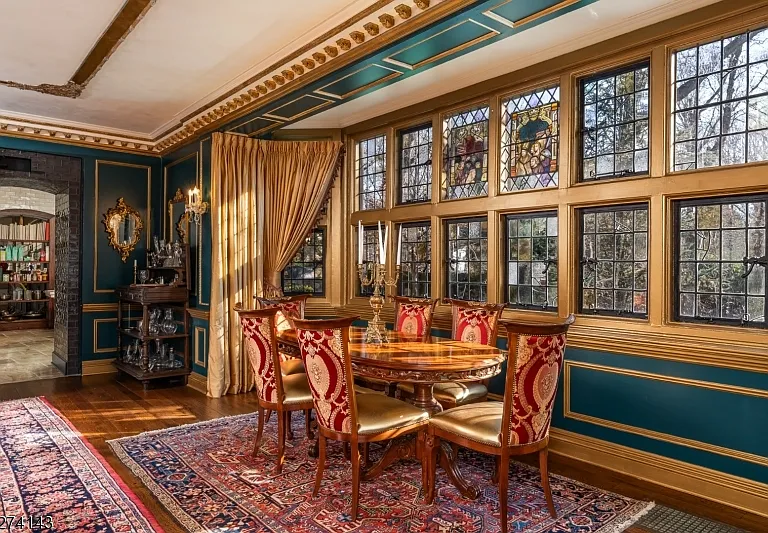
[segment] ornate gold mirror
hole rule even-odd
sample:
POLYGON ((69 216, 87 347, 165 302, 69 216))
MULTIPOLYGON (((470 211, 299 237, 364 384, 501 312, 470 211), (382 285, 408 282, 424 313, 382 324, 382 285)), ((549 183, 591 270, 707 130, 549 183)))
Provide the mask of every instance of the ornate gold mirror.
POLYGON ((173 234, 174 228, 181 243, 189 243, 189 215, 186 211, 186 199, 181 189, 178 188, 174 196, 168 203, 168 213, 169 217, 168 232, 168 237, 170 241, 175 240, 173 234))
POLYGON ((132 252, 138 243, 143 225, 140 215, 135 209, 129 206, 124 202, 124 198, 120 197, 117 202, 116 206, 107 210, 102 221, 105 227, 108 237, 109 244, 118 251, 124 264, 129 254, 132 252))

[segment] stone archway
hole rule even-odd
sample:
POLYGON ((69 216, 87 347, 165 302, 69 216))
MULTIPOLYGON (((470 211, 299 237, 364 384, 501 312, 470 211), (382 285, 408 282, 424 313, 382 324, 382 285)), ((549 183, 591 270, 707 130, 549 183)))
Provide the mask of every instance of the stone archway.
POLYGON ((51 361, 66 375, 81 374, 80 328, 81 324, 81 266, 82 228, 82 160, 78 158, 0 148, 0 158, 6 158, 14 163, 6 168, 0 168, 0 186, 20 187, 45 191, 55 195, 55 218, 54 241, 56 252, 55 277, 54 348, 51 361))

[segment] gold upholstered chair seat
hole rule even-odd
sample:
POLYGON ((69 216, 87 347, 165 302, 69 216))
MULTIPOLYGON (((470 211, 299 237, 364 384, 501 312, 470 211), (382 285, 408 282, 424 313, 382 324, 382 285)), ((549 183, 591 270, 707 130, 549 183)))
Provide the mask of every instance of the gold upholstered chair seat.
POLYGON ((305 369, 302 360, 297 358, 293 358, 281 361, 280 366, 282 376, 288 376, 296 374, 305 374, 305 369))
POLYGON ((364 394, 357 397, 358 434, 376 434, 391 430, 405 427, 423 422, 429 419, 428 413, 409 404, 382 394, 364 394))
POLYGON ((485 402, 476 404, 462 405, 434 415, 429 423, 444 431, 469 440, 490 446, 501 447, 500 437, 503 407, 503 402, 485 402))
POLYGON ((286 376, 283 376, 283 389, 284 397, 283 404, 288 405, 299 403, 304 403, 313 401, 306 374, 300 373, 302 374, 294 374, 286 376))
MULTIPOLYGON (((438 383, 433 386, 433 394, 436 400, 448 407, 482 401, 487 398, 488 391, 486 386, 481 382, 468 382, 464 383, 454 382, 438 383)), ((398 390, 412 397, 414 393, 414 387, 412 383, 402 383, 398 385, 398 390)))

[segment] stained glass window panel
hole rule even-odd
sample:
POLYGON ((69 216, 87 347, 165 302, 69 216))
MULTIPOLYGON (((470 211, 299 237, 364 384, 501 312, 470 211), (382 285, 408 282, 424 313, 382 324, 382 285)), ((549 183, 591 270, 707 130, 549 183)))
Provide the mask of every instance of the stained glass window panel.
POLYGON ((447 116, 443 122, 443 166, 442 189, 444 199, 456 199, 483 196, 488 195, 488 139, 490 110, 487 105, 447 116))
POLYGON ((581 112, 581 181, 588 181, 644 174, 649 172, 649 61, 584 79, 580 84, 581 112))
MULTIPOLYGON (((378 226, 363 226, 363 264, 365 268, 365 276, 369 278, 376 264, 379 260, 378 235, 378 226)), ((355 271, 357 291, 358 296, 363 296, 367 297, 373 294, 372 286, 362 286, 357 273, 355 271)))
POLYGON ((648 204, 634 205, 584 209, 580 211, 581 228, 580 241, 581 266, 580 271, 580 291, 579 312, 586 313, 643 318, 647 317, 648 275, 648 204))
POLYGON ((432 171, 432 150, 433 142, 431 125, 423 125, 407 130, 401 131, 399 135, 400 142, 399 181, 399 193, 398 204, 404 204, 422 202, 427 202, 431 200, 432 171))
POLYGON ((506 285, 506 300, 511 308, 557 310, 558 300, 557 288, 558 280, 558 220, 556 211, 540 213, 507 215, 506 220, 507 243, 506 256, 507 262, 506 285))
POLYGON ((671 168, 675 171, 739 164, 768 160, 768 27, 676 52, 673 56, 673 107, 672 134, 673 142, 671 168))
POLYGON ((285 295, 310 294, 314 296, 324 296, 324 269, 325 249, 325 228, 316 228, 307 238, 305 243, 293 259, 282 272, 282 290, 285 295))
POLYGON ((399 295, 420 298, 431 298, 431 226, 429 222, 404 223, 400 227, 402 234, 400 287, 399 295))
POLYGON ((487 301, 488 243, 488 225, 486 217, 450 220, 446 222, 447 286, 446 294, 450 298, 473 301, 487 301))
POLYGON ((382 135, 359 142, 357 146, 358 181, 359 210, 385 209, 386 173, 386 137, 382 135))
POLYGON ((678 320, 759 327, 766 327, 766 285, 768 280, 765 267, 767 242, 766 210, 768 205, 768 195, 756 195, 747 197, 710 198, 676 202, 674 209, 676 226, 675 274, 675 313, 678 320))
POLYGON ((558 186, 559 130, 560 96, 559 87, 552 87, 547 89, 536 91, 520 96, 516 96, 502 101, 501 138, 501 192, 517 191, 558 186))

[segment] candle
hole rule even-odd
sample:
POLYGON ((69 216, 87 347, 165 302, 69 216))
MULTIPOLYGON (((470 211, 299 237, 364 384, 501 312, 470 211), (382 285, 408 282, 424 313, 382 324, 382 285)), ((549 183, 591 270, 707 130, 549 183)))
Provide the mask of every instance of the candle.
POLYGON ((363 235, 362 222, 358 220, 358 264, 363 264, 363 235))
POLYGON ((384 257, 383 245, 382 230, 380 221, 378 221, 378 243, 379 259, 382 264, 383 264, 383 255, 384 257))
POLYGON ((134 270, 137 266, 137 261, 135 258, 134 263, 134 270))
POLYGON ((388 231, 389 227, 387 226, 386 225, 385 229, 383 245, 382 244, 381 264, 384 265, 386 261, 387 250, 388 244, 388 231))
POLYGON ((188 205, 192 205, 193 194, 193 190, 190 189, 188 192, 188 197, 189 197, 188 201, 188 205))
POLYGON ((401 262, 401 256, 402 234, 402 226, 400 226, 399 231, 398 238, 398 242, 396 258, 396 265, 400 266, 401 262))

